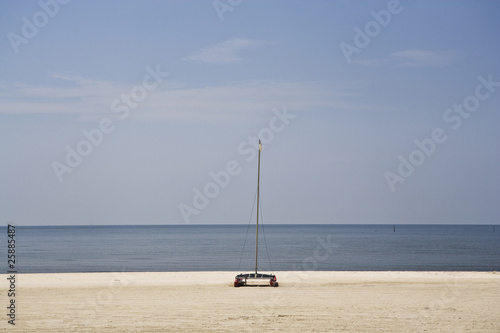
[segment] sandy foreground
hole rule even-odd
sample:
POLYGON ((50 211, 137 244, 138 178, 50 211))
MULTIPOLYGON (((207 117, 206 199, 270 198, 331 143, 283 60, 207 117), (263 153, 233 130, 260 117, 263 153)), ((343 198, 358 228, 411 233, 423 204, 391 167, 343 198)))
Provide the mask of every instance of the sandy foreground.
POLYGON ((190 272, 134 273, 113 273, 51 274, 17 274, 15 282, 15 326, 8 323, 10 275, 1 274, 0 299, 4 313, 0 330, 18 332, 317 332, 500 332, 500 273, 492 272, 275 272, 281 285, 277 288, 267 287, 232 287, 235 272, 190 272))

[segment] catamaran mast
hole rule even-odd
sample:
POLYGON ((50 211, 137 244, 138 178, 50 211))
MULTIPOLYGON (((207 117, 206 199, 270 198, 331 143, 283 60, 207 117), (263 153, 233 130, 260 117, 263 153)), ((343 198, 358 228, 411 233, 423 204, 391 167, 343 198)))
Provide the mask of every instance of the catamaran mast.
POLYGON ((255 264, 255 274, 257 274, 258 264, 258 234, 259 208, 259 202, 260 204, 259 196, 260 192, 259 194, 260 188, 259 190, 260 184, 260 156, 262 148, 261 142, 259 139, 258 165, 258 174, 257 195, 257 210, 256 231, 256 243, 255 264))

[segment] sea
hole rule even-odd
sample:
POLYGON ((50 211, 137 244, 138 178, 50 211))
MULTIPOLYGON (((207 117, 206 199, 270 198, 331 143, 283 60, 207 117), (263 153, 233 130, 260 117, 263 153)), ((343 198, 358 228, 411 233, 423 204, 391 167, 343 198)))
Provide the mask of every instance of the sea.
MULTIPOLYGON (((136 272, 215 271, 253 272, 255 268, 256 244, 256 225, 126 225, 90 226, 15 226, 15 269, 17 273, 108 272, 136 272)), ((259 225, 257 259, 259 272, 315 270, 320 271, 500 271, 500 227, 492 225, 280 225, 259 225)), ((3 273, 9 271, 7 259, 8 242, 7 227, 4 227, 0 239, 0 249, 4 247, 3 273)))

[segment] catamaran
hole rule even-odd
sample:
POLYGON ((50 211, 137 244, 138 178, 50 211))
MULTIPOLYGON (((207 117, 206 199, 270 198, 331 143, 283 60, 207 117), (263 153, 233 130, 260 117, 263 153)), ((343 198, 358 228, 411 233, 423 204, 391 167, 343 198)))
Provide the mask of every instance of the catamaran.
POLYGON ((259 225, 259 209, 260 175, 260 158, 262 149, 262 145, 259 139, 258 163, 257 196, 257 205, 256 234, 255 260, 255 268, 254 273, 247 273, 245 274, 241 273, 236 276, 234 282, 234 287, 246 286, 248 280, 269 280, 269 285, 273 287, 277 287, 279 286, 276 275, 272 274, 266 274, 258 273, 258 247, 259 225))

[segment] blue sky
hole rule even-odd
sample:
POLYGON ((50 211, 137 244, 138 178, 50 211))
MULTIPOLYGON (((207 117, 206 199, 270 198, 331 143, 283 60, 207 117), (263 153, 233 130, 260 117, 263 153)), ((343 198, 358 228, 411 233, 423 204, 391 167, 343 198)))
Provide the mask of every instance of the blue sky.
POLYGON ((500 159, 499 150, 500 60, 500 4, 496 1, 112 1, 3 1, 0 5, 0 158, 0 209, 3 222, 24 225, 121 224, 175 224, 248 223, 256 188, 255 138, 263 139, 261 195, 265 223, 457 223, 480 224, 499 223, 500 159))

